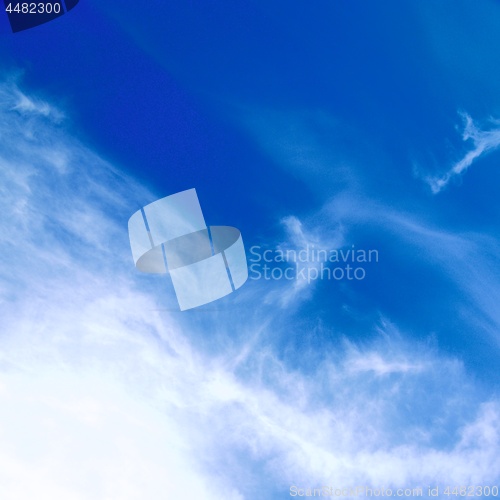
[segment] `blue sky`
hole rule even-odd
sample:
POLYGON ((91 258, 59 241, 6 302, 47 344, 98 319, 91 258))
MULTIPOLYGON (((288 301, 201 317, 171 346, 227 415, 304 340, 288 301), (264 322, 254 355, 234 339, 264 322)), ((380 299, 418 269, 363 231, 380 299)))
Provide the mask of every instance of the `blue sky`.
POLYGON ((498 370, 500 314, 499 205, 497 191, 500 178, 500 5, 496 1, 388 2, 317 1, 311 4, 284 2, 149 2, 82 0, 72 12, 37 28, 0 38, 1 191, 0 356, 0 497, 4 498, 142 499, 147 498, 289 498, 291 488, 370 486, 387 488, 495 484, 500 483, 500 407, 498 370), (195 187, 208 223, 240 228, 249 258, 252 245, 271 250, 338 249, 377 249, 380 260, 366 264, 363 280, 249 280, 240 290, 206 307, 179 313, 170 280, 136 272, 128 245, 127 220, 137 209, 161 197, 195 187))

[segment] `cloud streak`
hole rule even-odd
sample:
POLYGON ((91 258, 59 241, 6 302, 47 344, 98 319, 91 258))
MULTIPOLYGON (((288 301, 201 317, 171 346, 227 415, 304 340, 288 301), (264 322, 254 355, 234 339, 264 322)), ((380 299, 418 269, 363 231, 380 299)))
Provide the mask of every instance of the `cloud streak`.
POLYGON ((436 177, 426 177, 425 179, 434 194, 438 193, 444 189, 452 179, 466 172, 469 167, 478 159, 486 154, 495 150, 500 146, 500 121, 492 119, 489 121, 494 127, 486 131, 479 128, 469 115, 465 113, 462 115, 464 122, 464 129, 462 137, 464 141, 472 141, 473 148, 469 151, 444 174, 436 177))
MULTIPOLYGON (((139 499, 148 498, 211 499, 278 498, 287 494, 292 483, 302 486, 374 484, 388 487, 444 482, 482 482, 498 480, 500 465, 500 403, 495 395, 473 380, 458 360, 443 355, 430 345, 411 341, 389 322, 382 320, 372 342, 341 341, 337 349, 321 349, 321 354, 302 352, 288 360, 269 339, 301 334, 293 316, 289 320, 261 299, 274 284, 257 283, 242 290, 241 298, 249 301, 236 314, 221 307, 213 316, 172 314, 158 309, 176 297, 157 279, 136 273, 129 253, 126 221, 131 213, 156 197, 69 134, 50 105, 23 92, 13 83, 0 84, 0 130, 4 145, 0 150, 0 249, 4 258, 0 273, 0 406, 0 497, 10 498, 139 499)), ((298 248, 321 237, 293 218, 286 219, 288 242, 298 248)), ((342 235, 335 233, 320 239, 338 245, 342 235)))
POLYGON ((464 318, 464 322, 473 325, 475 330, 479 327, 482 332, 489 332, 494 345, 498 346, 498 329, 500 325, 500 314, 496 305, 500 299, 500 290, 497 283, 500 278, 500 264, 498 258, 500 244, 495 234, 467 231, 458 232, 434 225, 422 218, 410 213, 405 213, 368 198, 361 198, 349 193, 343 193, 325 206, 324 213, 336 222, 346 226, 361 225, 368 227, 376 227, 391 238, 396 237, 397 245, 393 245, 396 254, 400 253, 406 258, 415 258, 430 269, 434 269, 437 282, 447 277, 455 285, 449 289, 458 291, 468 305, 469 311, 464 318))

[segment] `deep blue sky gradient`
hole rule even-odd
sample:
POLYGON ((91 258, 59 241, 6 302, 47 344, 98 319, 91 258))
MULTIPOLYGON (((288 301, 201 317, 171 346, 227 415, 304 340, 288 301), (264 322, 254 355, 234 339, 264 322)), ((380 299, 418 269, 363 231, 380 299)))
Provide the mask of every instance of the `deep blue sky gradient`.
MULTIPOLYGON (((500 3, 493 1, 391 2, 368 2, 336 0, 308 2, 152 2, 83 0, 70 14, 46 25, 2 39, 0 52, 5 72, 24 68, 24 84, 60 103, 68 113, 76 133, 162 196, 196 186, 208 223, 232 225, 241 228, 247 248, 253 244, 277 244, 285 237, 279 221, 289 215, 311 220, 350 183, 335 168, 342 163, 357 180, 354 190, 360 201, 372 200, 432 227, 459 234, 482 232, 497 239, 500 210, 497 193, 500 177, 498 153, 480 159, 463 177, 435 196, 414 172, 419 168, 430 174, 444 171, 463 156, 468 147, 461 139, 461 111, 480 121, 500 116, 500 3), (266 151, 249 131, 252 122, 262 124, 269 141, 290 147, 301 135, 301 126, 315 139, 313 150, 325 149, 329 159, 319 171, 298 172, 266 151)), ((475 307, 438 265, 403 243, 388 230, 367 224, 349 228, 349 243, 380 250, 381 262, 370 269, 370 278, 360 283, 318 283, 313 298, 290 312, 276 312, 274 321, 294 324, 290 337, 270 340, 280 352, 295 353, 297 363, 304 345, 320 350, 332 348, 343 334, 361 340, 370 337, 380 316, 390 317, 409 335, 417 339, 434 338, 441 349, 463 359, 467 367, 494 387, 497 382, 498 339, 488 335, 468 316, 475 307), (326 327, 317 335, 318 323, 326 327)), ((328 233, 336 221, 324 221, 324 232, 328 233)), ((301 151, 307 164, 309 150, 301 151)), ((137 200, 137 207, 152 200, 137 200)))

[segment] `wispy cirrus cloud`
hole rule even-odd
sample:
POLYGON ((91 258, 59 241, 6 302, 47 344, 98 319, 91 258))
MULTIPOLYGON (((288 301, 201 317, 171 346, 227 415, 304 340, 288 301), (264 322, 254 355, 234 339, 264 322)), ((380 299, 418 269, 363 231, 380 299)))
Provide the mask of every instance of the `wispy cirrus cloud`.
MULTIPOLYGON (((284 247, 334 239, 340 227, 343 241, 361 241, 381 245, 381 259, 384 275, 384 284, 371 282, 366 288, 373 286, 369 298, 376 307, 379 303, 376 296, 382 286, 392 290, 393 299, 386 302, 397 302, 406 296, 413 310, 411 321, 417 324, 422 305, 407 292, 416 287, 418 300, 437 285, 443 292, 443 297, 430 307, 433 313, 452 299, 456 300, 455 313, 461 317, 463 329, 457 334, 472 333, 478 344, 497 348, 500 319, 498 312, 500 266, 498 259, 498 236, 495 232, 463 230, 441 226, 432 210, 421 199, 404 204, 383 182, 378 182, 374 193, 367 195, 361 184, 363 172, 349 167, 342 186, 336 180, 339 153, 332 150, 330 138, 318 136, 314 121, 295 115, 285 126, 276 126, 271 112, 269 123, 244 121, 256 143, 282 168, 301 178, 318 193, 328 192, 324 207, 317 210, 314 216, 303 217, 291 216, 285 219, 291 229, 284 247), (428 281, 424 283, 417 274, 424 268, 428 281), (419 272, 406 272, 417 264, 419 272), (290 153, 297 150, 304 152, 300 157, 290 153)), ((459 428, 452 424, 445 425, 438 433, 434 425, 457 404, 457 399, 453 397, 431 417, 431 421, 414 431, 420 444, 414 447, 403 440, 399 448, 394 437, 381 437, 383 426, 378 422, 374 425, 380 432, 375 439, 377 451, 358 459, 356 463, 371 464, 375 456, 391 462, 387 470, 382 464, 378 469, 379 477, 413 478, 411 471, 401 468, 397 458, 402 456, 418 470, 415 477, 430 477, 427 465, 445 472, 448 477, 465 475, 466 449, 470 444, 469 429, 481 429, 488 435, 492 420, 492 409, 498 400, 494 397, 480 405, 481 415, 477 414, 477 424, 459 428), (455 440, 449 455, 445 460, 441 446, 453 434, 455 440), (450 459, 450 469, 442 465, 450 459), (425 452, 424 442, 430 445, 425 452), (389 447, 379 446, 382 441, 389 447)), ((345 385, 355 399, 362 393, 361 387, 365 383, 376 391, 366 397, 367 406, 382 411, 380 392, 389 388, 393 379, 404 380, 403 384, 392 386, 395 394, 401 388, 409 399, 394 404, 400 409, 396 413, 401 417, 410 401, 421 401, 424 394, 435 394, 435 388, 424 390, 425 384, 411 390, 402 387, 411 380, 422 380, 436 368, 427 351, 413 352, 412 356, 403 356, 401 348, 392 351, 378 344, 375 349, 343 351, 341 359, 332 356, 344 369, 341 376, 350 380, 345 385), (353 381, 357 375, 361 381, 361 386, 353 381)), ((472 120, 466 127, 465 138, 474 140, 474 151, 455 166, 461 173, 478 157, 496 148, 497 130, 481 130, 472 120)), ((287 284, 272 290, 273 297, 289 305, 319 298, 322 308, 327 301, 316 295, 315 287, 304 282, 287 284)), ((450 372, 435 377, 456 380, 458 366, 451 361, 447 366, 450 372)), ((479 439, 493 446, 486 453, 489 457, 497 445, 497 435, 493 432, 490 440, 479 439)), ((435 331, 445 330, 443 338, 450 334, 443 325, 447 320, 443 311, 435 331)), ((339 477, 368 477, 343 469, 339 477)), ((407 438, 413 431, 397 428, 407 438)), ((393 414, 388 420, 394 425, 398 418, 393 414)), ((351 451, 357 449, 353 440, 348 447, 351 451)), ((344 465, 349 462, 348 456, 342 455, 344 465)), ((331 302, 332 310, 336 307, 336 296, 331 302)), ((335 127, 326 127, 333 135, 335 127)), ((332 296, 345 284, 339 284, 332 296)), ((416 410, 414 414, 421 418, 423 414, 416 410)), ((331 463, 330 470, 340 470, 331 463)), ((416 336, 423 332, 407 332, 416 336)), ((362 407, 361 399, 354 406, 362 407)), ((397 312, 398 306, 388 305, 397 312)), ((339 332, 327 332, 334 337, 339 332)), ((497 388, 492 384, 493 395, 497 388)), ((380 293, 389 295, 385 289, 380 293)))
POLYGON ((270 250, 277 255, 277 251, 284 256, 286 263, 295 269, 296 279, 290 280, 283 280, 275 285, 267 295, 265 300, 270 303, 276 303, 285 308, 297 305, 313 296, 313 289, 317 279, 311 271, 318 270, 318 275, 321 265, 326 264, 319 259, 298 259, 299 253, 306 253, 335 250, 345 245, 342 227, 335 227, 326 232, 316 228, 312 228, 312 224, 304 223, 296 216, 290 215, 280 221, 284 234, 283 241, 276 244, 276 248, 270 250), (296 272, 299 268, 304 271, 303 274, 296 272))
POLYGON ((464 157, 457 161, 447 172, 440 176, 425 176, 424 179, 428 184, 435 195, 447 186, 452 179, 466 172, 469 167, 478 159, 486 154, 495 150, 500 146, 500 120, 490 119, 491 128, 485 130, 480 128, 467 113, 461 113, 464 123, 464 130, 462 135, 463 141, 472 141, 473 148, 464 155, 464 157))
MULTIPOLYGON (((16 105, 22 92, 17 85, 0 83, 0 132, 5 142, 0 151, 0 248, 3 257, 0 275, 1 311, 0 364, 0 496, 14 500, 29 498, 120 498, 126 500, 150 498, 209 499, 275 498, 287 494, 291 484, 315 486, 325 484, 348 486, 364 483, 385 486, 447 482, 481 482, 497 480, 500 467, 500 403, 496 395, 473 380, 460 362, 424 342, 406 341, 397 328, 381 321, 376 339, 362 344, 346 339, 338 349, 285 361, 269 340, 276 335, 301 335, 274 307, 262 305, 262 293, 271 290, 274 283, 257 283, 258 298, 249 293, 236 323, 234 312, 192 316, 157 311, 165 301, 176 299, 157 279, 135 273, 129 252, 126 228, 128 216, 154 196, 72 136, 61 123, 47 115, 42 101, 25 96, 39 108, 16 105), (198 340, 208 338, 211 350, 198 340)), ((321 234, 292 218, 288 218, 288 243, 301 248, 309 242, 337 244, 342 233, 321 234)))
POLYGON ((358 149, 352 138, 358 139, 358 133, 342 123, 329 113, 321 110, 310 110, 306 109, 290 111, 267 109, 252 106, 237 108, 234 115, 242 117, 240 123, 253 139, 261 150, 280 168, 302 181, 305 189, 305 194, 309 196, 308 190, 331 192, 332 187, 339 189, 355 185, 359 182, 358 175, 348 158, 346 148, 351 152, 358 149))
POLYGON ((326 205, 324 211, 337 223, 343 224, 347 227, 363 225, 367 227, 375 227, 391 238, 395 237, 393 248, 407 258, 415 258, 424 265, 435 270, 436 284, 445 277, 451 280, 454 285, 449 292, 456 291, 469 303, 469 312, 464 319, 464 323, 480 325, 483 333, 488 332, 491 341, 498 346, 498 329, 500 325, 500 314, 496 305, 500 299, 500 289, 498 285, 500 277, 500 264, 498 257, 500 246, 497 234, 478 231, 458 231, 436 225, 422 217, 411 213, 406 213, 373 199, 359 197, 350 193, 343 193, 326 205))
POLYGON ((148 394, 151 384, 161 391, 158 353, 169 350, 173 362, 184 347, 183 363, 190 363, 190 350, 177 334, 174 320, 159 321, 154 312, 159 306, 148 292, 157 284, 142 278, 142 287, 134 286, 135 276, 129 253, 126 223, 129 215, 153 195, 68 134, 58 110, 41 99, 25 94, 13 81, 0 83, 0 131, 3 139, 0 151, 0 188, 1 192, 0 247, 4 256, 0 270, 1 318, 0 361, 0 449, 0 496, 19 500, 27 498, 157 498, 166 495, 173 498, 218 498, 221 488, 230 499, 242 497, 219 477, 208 478, 191 462, 189 446, 178 437, 181 432, 148 394), (173 333, 169 342, 159 341, 166 331, 173 333), (133 375, 141 372, 146 378, 133 375))

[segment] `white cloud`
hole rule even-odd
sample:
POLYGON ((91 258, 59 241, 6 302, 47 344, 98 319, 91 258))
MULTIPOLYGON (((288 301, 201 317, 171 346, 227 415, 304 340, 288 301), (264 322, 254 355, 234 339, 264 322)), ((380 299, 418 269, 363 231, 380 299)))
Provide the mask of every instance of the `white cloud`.
POLYGON ((0 84, 0 132, 4 141, 0 154, 1 201, 0 240, 3 262, 0 274, 1 289, 0 392, 0 497, 14 500, 32 498, 68 499, 219 498, 219 491, 229 498, 242 498, 226 481, 205 475, 177 424, 156 403, 152 394, 162 390, 161 351, 170 352, 172 370, 190 360, 190 350, 176 332, 175 321, 160 322, 153 311, 157 306, 156 301, 133 285, 142 280, 143 290, 155 288, 155 282, 136 275, 129 252, 126 225, 127 217, 152 195, 69 135, 60 124, 61 113, 44 101, 24 95, 13 83, 0 84), (182 350, 182 364, 177 358, 182 350))
MULTIPOLYGON (((41 373, 37 370, 30 374, 10 373, 3 376, 3 383, 7 388, 0 396, 2 408, 0 443, 0 471, 2 497, 17 500, 32 498, 49 499, 95 499, 184 498, 217 498, 209 481, 192 463, 186 448, 169 417, 162 412, 154 409, 127 394, 120 385, 103 375, 102 371, 92 374, 76 373, 72 370, 45 370, 41 373)), ((228 490, 229 498, 239 498, 228 490)))
POLYGON ((471 140, 474 148, 469 151, 444 174, 442 176, 434 177, 427 176, 425 179, 434 194, 439 193, 453 178, 462 174, 480 157, 496 149, 500 146, 500 121, 492 119, 490 121, 494 128, 487 130, 483 130, 477 126, 468 114, 463 114, 464 123, 463 140, 466 141, 471 140))
MULTIPOLYGON (((498 259, 500 245, 495 235, 481 232, 460 232, 440 227, 417 215, 403 212, 393 207, 368 198, 362 198, 351 192, 346 192, 338 196, 325 206, 322 212, 322 217, 329 217, 337 224, 342 224, 346 227, 362 227, 376 228, 384 238, 390 237, 392 242, 391 255, 404 253, 410 259, 415 258, 422 263, 435 270, 437 278, 450 279, 469 306, 463 320, 468 323, 476 322, 475 326, 482 332, 489 332, 493 341, 498 345, 498 329, 500 325, 500 312, 497 305, 500 300, 500 289, 498 285, 500 277, 500 263, 498 259)), ((349 237, 348 230, 345 237, 349 237)))
POLYGON ((40 115, 50 119, 54 122, 61 122, 64 118, 64 114, 54 107, 42 100, 35 98, 29 97, 25 94, 19 91, 13 90, 13 96, 16 100, 11 109, 16 111, 25 115, 40 115))
MULTIPOLYGON (((322 231, 318 229, 311 229, 313 225, 310 220, 304 224, 297 216, 287 216, 280 221, 284 232, 284 241, 277 244, 275 248, 270 249, 274 258, 281 254, 294 271, 295 280, 281 279, 265 296, 266 303, 277 304, 282 308, 286 308, 297 305, 313 297, 313 289, 321 272, 321 266, 328 266, 328 262, 324 262, 321 257, 317 257, 317 251, 330 252, 338 249, 345 244, 342 227, 334 227, 327 231, 322 231), (303 256, 311 255, 306 258, 300 257, 302 251, 303 256), (317 274, 311 271, 317 269, 317 274)), ((277 264, 270 263, 270 267, 277 264)))
MULTIPOLYGON (((160 304, 176 299, 161 279, 136 274, 128 247, 126 224, 128 216, 154 196, 69 135, 45 113, 21 113, 14 109, 21 91, 10 84, 0 85, 0 130, 5 144, 0 151, 0 250, 2 254, 0 324, 0 497, 15 500, 31 498, 71 499, 222 498, 276 498, 294 484, 382 484, 386 486, 439 481, 480 482, 498 479, 500 452, 498 421, 500 402, 475 384, 458 361, 444 357, 426 345, 407 344, 386 325, 381 325, 381 339, 363 346, 351 343, 317 358, 303 353, 300 370, 282 360, 266 341, 267 336, 285 333, 281 315, 261 304, 260 296, 243 311, 235 327, 234 315, 199 316, 157 312, 160 304), (218 345, 203 349, 208 342, 218 345)), ((289 241, 300 246, 310 241, 338 243, 301 226, 297 219, 288 219, 289 241)), ((26 96, 42 110, 44 104, 26 96)))

